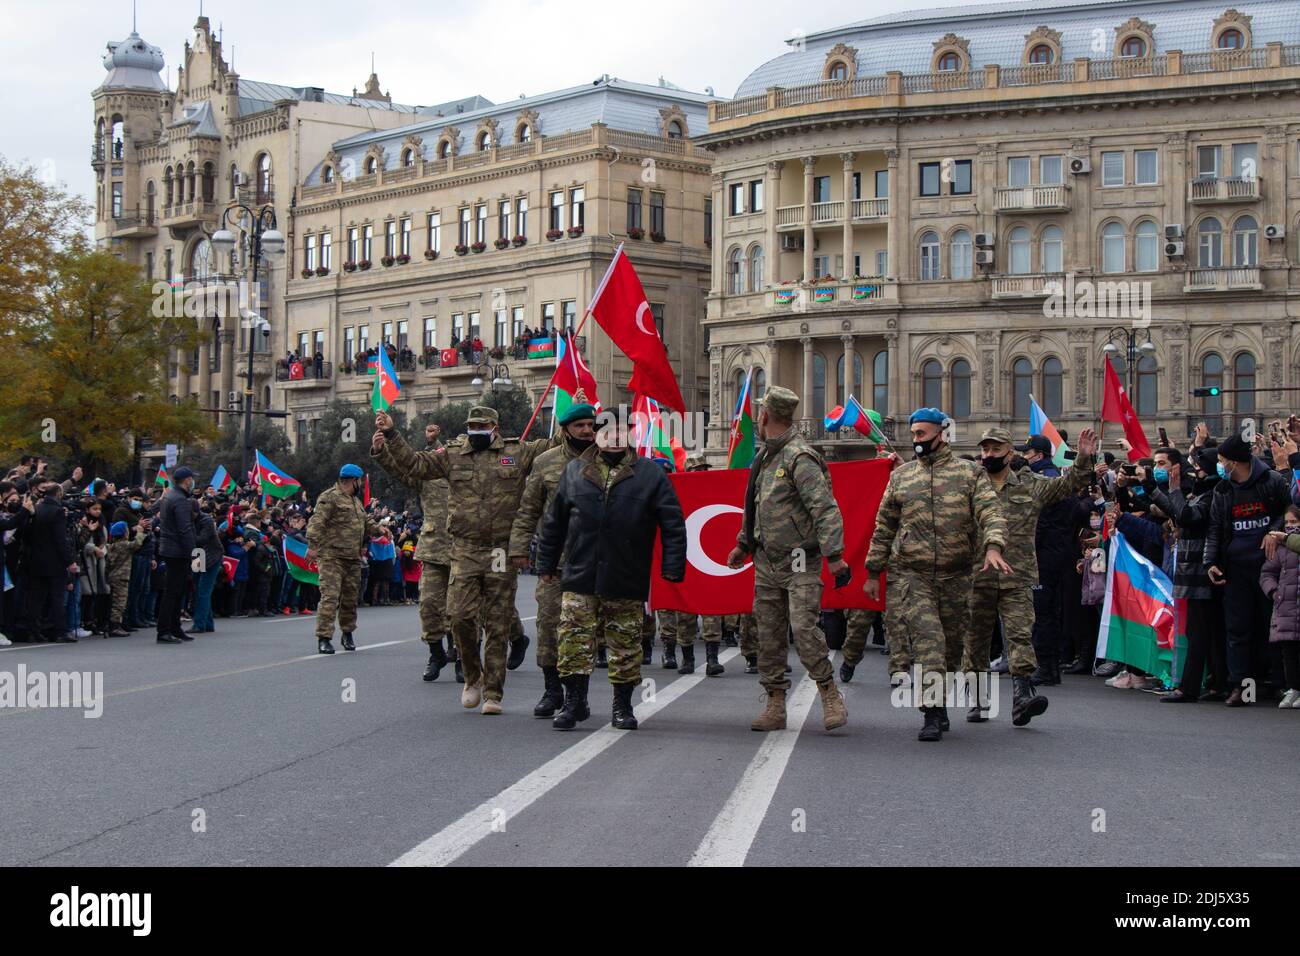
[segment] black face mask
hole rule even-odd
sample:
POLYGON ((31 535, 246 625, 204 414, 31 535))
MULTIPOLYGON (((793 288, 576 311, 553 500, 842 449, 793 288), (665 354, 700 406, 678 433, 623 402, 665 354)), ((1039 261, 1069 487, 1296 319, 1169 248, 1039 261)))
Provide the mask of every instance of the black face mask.
POLYGON ((601 457, 608 466, 613 467, 623 460, 626 451, 621 449, 612 451, 608 450, 601 451, 601 457))
POLYGON ((566 440, 571 449, 577 454, 581 455, 596 443, 593 439, 583 439, 570 436, 566 436, 566 440))
POLYGON ((1006 468, 1008 460, 1006 455, 998 457, 986 457, 982 459, 982 463, 986 470, 991 473, 998 473, 1006 468))
POLYGON ((938 436, 929 439, 923 442, 914 441, 913 445, 913 449, 918 456, 923 457, 930 455, 934 452, 938 436))
POLYGON ((493 437, 489 434, 468 434, 469 442, 474 451, 483 451, 490 447, 493 437))

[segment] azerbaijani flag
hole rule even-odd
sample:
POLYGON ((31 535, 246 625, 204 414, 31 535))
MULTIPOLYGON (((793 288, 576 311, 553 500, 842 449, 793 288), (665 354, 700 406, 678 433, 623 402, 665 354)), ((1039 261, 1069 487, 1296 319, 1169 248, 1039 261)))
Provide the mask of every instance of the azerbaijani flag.
POLYGON ((888 443, 888 438, 883 434, 881 416, 874 410, 865 409, 855 397, 850 394, 847 405, 834 407, 824 418, 826 431, 837 431, 844 427, 851 427, 875 444, 888 443))
POLYGON ((752 372, 752 365, 748 372, 738 401, 731 426, 727 462, 727 468, 749 468, 755 454, 755 431, 752 410, 751 390, 752 372))
POLYGON ((83 492, 83 495, 88 496, 92 495, 93 493, 94 482, 99 479, 93 479, 86 487, 83 492))
POLYGON ((233 479, 222 465, 218 465, 211 479, 208 484, 208 487, 214 488, 219 494, 233 488, 235 483, 233 479))
POLYGON ((634 398, 631 420, 634 424, 638 455, 656 460, 668 460, 673 466, 673 470, 680 472, 685 470, 687 453, 677 438, 668 436, 664 430, 659 402, 638 393, 634 398))
POLYGON ((283 553, 286 569, 290 576, 300 582, 311 585, 319 586, 319 569, 316 562, 307 558, 308 545, 287 535, 283 541, 283 553))
POLYGON ((1136 551, 1117 529, 1111 538, 1105 594, 1096 657, 1128 664, 1163 680, 1167 686, 1172 683, 1180 667, 1174 660, 1185 654, 1185 636, 1179 632, 1172 584, 1165 573, 1136 551))
POLYGON ((382 541, 372 539, 368 546, 370 559, 373 561, 395 560, 396 554, 395 545, 392 538, 390 537, 382 541))
POLYGON ((599 412, 601 408, 597 393, 596 381, 580 355, 579 350, 572 345, 571 332, 567 332, 558 339, 557 365, 553 385, 555 392, 552 413, 552 422, 558 422, 573 404, 573 398, 579 389, 584 391, 588 402, 599 412))
POLYGON ((279 498, 287 498, 301 490, 300 484, 290 475, 277 467, 259 450, 256 453, 255 474, 260 485, 261 491, 264 495, 279 498))
POLYGON ((1058 468, 1068 468, 1074 463, 1065 457, 1065 453, 1070 451, 1069 446, 1064 442, 1059 433, 1031 394, 1030 399, 1030 435, 1042 435, 1048 438, 1051 443, 1053 450, 1052 460, 1058 468))
POLYGON ((385 348, 380 348, 378 355, 378 367, 371 398, 372 409, 377 412, 386 411, 393 404, 401 390, 397 378, 397 374, 385 348))
POLYGON ((553 357, 556 353, 554 341, 548 336, 530 339, 527 344, 526 359, 533 359, 553 357))
POLYGON ((170 487, 170 477, 164 465, 159 470, 154 483, 165 488, 170 487))

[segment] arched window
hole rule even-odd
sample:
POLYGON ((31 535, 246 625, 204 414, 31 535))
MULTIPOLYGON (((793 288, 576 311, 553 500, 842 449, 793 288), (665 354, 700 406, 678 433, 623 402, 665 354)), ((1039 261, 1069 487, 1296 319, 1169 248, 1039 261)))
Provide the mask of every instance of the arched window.
POLYGON ((1235 357, 1233 365, 1233 386, 1236 390, 1235 395, 1235 411, 1238 416, 1252 414, 1256 411, 1255 394, 1252 390, 1256 387, 1256 364, 1254 356, 1247 352, 1242 352, 1235 357))
POLYGON ((378 168, 377 161, 377 157, 372 155, 365 158, 363 167, 365 175, 372 175, 376 173, 378 168))
POLYGON ((812 408, 812 415, 816 418, 823 418, 828 410, 826 399, 826 379, 827 373, 826 360, 822 354, 814 352, 813 357, 812 408))
POLYGON ((1240 267, 1255 267, 1258 262, 1258 223, 1251 215, 1243 215, 1238 218, 1233 225, 1233 265, 1240 267))
POLYGON ((322 169, 322 173, 321 178, 323 183, 332 183, 334 180, 334 170, 332 165, 325 165, 322 169))
POLYGON ((1215 217, 1207 217, 1198 224, 1198 266, 1203 269, 1222 267, 1222 230, 1221 225, 1215 217))
POLYGON ((761 246, 755 244, 750 251, 749 262, 749 291, 754 292, 759 292, 763 290, 764 276, 764 254, 761 246))
POLYGON ((753 399, 755 403, 762 400, 766 392, 766 376, 765 371, 762 367, 754 369, 751 386, 753 399))
POLYGON ((1158 227, 1156 223, 1150 220, 1144 220, 1137 225, 1135 232, 1135 272, 1154 272, 1159 270, 1159 252, 1160 248, 1158 227))
MULTIPOLYGON (((1209 353, 1202 359, 1202 387, 1223 387, 1223 380, 1224 364, 1222 358, 1216 353, 1209 353)), ((1202 412, 1207 416, 1221 416, 1223 411, 1223 402, 1222 395, 1206 397, 1202 399, 1202 412)), ((1211 426, 1212 433, 1216 430, 1211 426)))
POLYGON ((483 131, 478 134, 477 141, 477 149, 481 152, 489 151, 492 145, 489 131, 483 131))
POLYGON ((971 415, 971 366, 965 359, 958 359, 952 364, 950 374, 952 386, 952 408, 951 413, 954 418, 965 418, 971 415))
POLYGON ((1028 62, 1032 64, 1050 64, 1054 62, 1055 58, 1055 51, 1049 44, 1038 44, 1029 52, 1028 62))
POLYGON ((1032 366, 1029 360, 1025 358, 1019 358, 1013 363, 1012 372, 1013 419, 1028 419, 1030 395, 1032 388, 1033 373, 1032 366))
POLYGON ((872 408, 884 417, 888 412, 888 377, 889 373, 888 364, 888 352, 883 350, 876 353, 873 360, 873 377, 872 408))
MULTIPOLYGON (((732 408, 737 409, 744 390, 747 374, 747 370, 743 368, 736 369, 733 377, 732 408)), ((757 408, 752 403, 753 398, 751 395, 751 407, 757 408)))
POLYGON ((1236 29, 1225 29, 1219 35, 1217 41, 1217 47, 1220 49, 1241 49, 1244 45, 1244 38, 1242 33, 1236 29))
MULTIPOLYGON (((847 393, 855 396, 862 395, 862 380, 863 366, 861 356, 855 351, 853 357, 853 382, 847 393)), ((845 365, 843 352, 837 360, 837 384, 836 403, 842 403, 846 396, 845 381, 845 365)))
POLYGON ((937 70, 941 72, 955 72, 961 70, 962 64, 960 54, 950 51, 945 53, 937 60, 937 70))
POLYGON ((1009 274, 1029 274, 1031 270, 1030 230, 1022 226, 1011 229, 1008 245, 1009 274))
POLYGON ((186 178, 187 184, 185 200, 192 203, 196 197, 196 168, 194 162, 190 161, 186 168, 186 178))
POLYGON ((1134 406, 1139 417, 1154 417, 1157 412, 1157 364, 1155 358, 1149 355, 1143 354, 1138 359, 1135 386, 1134 406))
POLYGON ((938 234, 932 231, 927 231, 920 238, 920 280, 938 280, 940 276, 940 247, 938 234))
POLYGON ((836 81, 842 81, 848 79, 848 69, 847 64, 842 61, 838 60, 831 64, 827 74, 827 80, 836 81))
POLYGON ((1042 384, 1043 388, 1042 405, 1045 414, 1050 418, 1059 418, 1062 413, 1063 379, 1063 369, 1061 361, 1054 357, 1049 357, 1044 362, 1042 368, 1042 384))
POLYGON ((682 139, 684 134, 681 123, 676 120, 671 120, 667 126, 667 136, 671 139, 682 139))
POLYGON ((967 230, 961 229, 952 234, 950 241, 950 278, 955 279, 968 279, 972 278, 973 250, 971 235, 967 230))
POLYGON ((532 133, 531 126, 526 123, 522 123, 518 128, 516 132, 516 143, 527 143, 532 141, 532 133))
POLYGON ((439 142, 437 150, 438 157, 441 159, 445 159, 450 157, 452 153, 451 141, 449 139, 445 139, 439 142))
POLYGON ((256 168, 256 182, 257 204, 264 204, 270 201, 272 193, 272 168, 270 154, 263 153, 258 158, 256 168))
POLYGON ((167 167, 164 171, 164 195, 165 199, 164 206, 169 208, 173 203, 174 183, 173 176, 173 172, 171 167, 167 167))
POLYGON ((1120 57, 1142 57, 1146 55, 1147 51, 1147 45, 1144 38, 1137 36, 1129 36, 1122 42, 1120 53, 1120 57))
POLYGON ((1040 272, 1050 274, 1063 273, 1063 231, 1059 226, 1050 225, 1042 230, 1040 237, 1040 272))
POLYGON ((209 162, 204 164, 202 171, 202 197, 204 202, 210 203, 215 200, 215 170, 213 164, 209 162))
POLYGON ((743 272, 743 256, 740 248, 734 248, 729 255, 727 272, 728 278, 728 293, 738 295, 744 291, 743 272))
POLYGON ((1123 225, 1117 222, 1110 222, 1103 228, 1101 244, 1102 248, 1102 273, 1123 273, 1125 269, 1125 231, 1123 225))
POLYGON ((942 368, 938 360, 930 359, 923 364, 921 372, 921 405, 925 407, 942 407, 942 368))
POLYGON ((414 165, 415 155, 414 149, 408 147, 401 152, 401 166, 405 168, 411 167, 414 165))

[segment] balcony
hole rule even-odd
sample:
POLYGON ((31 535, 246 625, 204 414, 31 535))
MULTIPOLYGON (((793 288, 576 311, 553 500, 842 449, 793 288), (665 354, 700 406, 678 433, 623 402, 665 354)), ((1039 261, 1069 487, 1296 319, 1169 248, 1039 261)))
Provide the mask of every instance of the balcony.
POLYGON ((995 208, 998 213, 1011 212, 1021 213, 1028 212, 1061 212, 1069 210, 1069 186, 1064 184, 1036 185, 995 187, 995 208))
POLYGON ((1259 177, 1226 177, 1198 179, 1188 183, 1188 201, 1192 203, 1229 203, 1258 201, 1261 197, 1261 181, 1259 177))
MULTIPOLYGON (((867 438, 851 427, 830 431, 825 428, 825 418, 806 418, 796 420, 795 424, 800 434, 808 441, 818 443, 851 444, 869 445, 867 438)), ((892 442, 896 440, 897 422, 891 418, 882 417, 881 430, 887 439, 892 442)), ((827 400, 828 407, 832 402, 838 403, 838 399, 828 395, 827 400)))
POLYGON ((1045 297, 1062 288, 1064 277, 1060 274, 1024 274, 1020 275, 992 276, 992 298, 997 299, 1030 298, 1045 297))
POLYGON ((162 213, 162 225, 172 229, 179 229, 215 223, 220 216, 221 206, 213 201, 196 200, 183 203, 177 203, 169 207, 164 207, 162 213))
POLYGON ((150 209, 142 210, 138 206, 133 210, 122 210, 122 215, 114 216, 112 220, 111 235, 115 238, 140 238, 156 236, 158 232, 157 217, 154 211, 150 209))
POLYGON ((858 199, 852 200, 851 214, 854 221, 867 221, 887 219, 889 214, 889 198, 877 198, 875 199, 858 199))
POLYGON ((313 360, 283 367, 277 364, 275 371, 276 386, 289 388, 293 390, 304 390, 329 387, 332 380, 333 367, 331 362, 322 362, 319 372, 313 360))
POLYGON ((400 384, 414 381, 417 368, 416 355, 408 350, 398 354, 394 362, 400 384))
POLYGON ((775 288, 768 294, 770 307, 775 310, 787 310, 797 312, 842 305, 898 304, 897 284, 880 277, 870 277, 856 280, 825 279, 806 286, 793 285, 775 288))
POLYGON ((1213 269, 1189 269, 1185 274, 1184 292, 1254 290, 1263 289, 1259 267, 1230 267, 1213 269))

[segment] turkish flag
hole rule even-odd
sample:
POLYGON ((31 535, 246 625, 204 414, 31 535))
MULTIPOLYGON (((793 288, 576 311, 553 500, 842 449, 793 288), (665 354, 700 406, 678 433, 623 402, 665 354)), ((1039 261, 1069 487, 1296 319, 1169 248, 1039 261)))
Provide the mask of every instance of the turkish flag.
MULTIPOLYGON (((755 577, 752 562, 737 570, 726 567, 726 558, 735 545, 743 520, 744 497, 750 471, 746 468, 673 474, 669 478, 681 503, 686 523, 688 547, 686 577, 681 583, 666 582, 660 575, 661 553, 657 542, 652 572, 650 602, 652 609, 673 609, 708 615, 752 613, 755 577)), ((883 609, 883 601, 871 602, 863 590, 866 578, 865 561, 879 506, 892 468, 889 459, 830 463, 832 489, 844 520, 845 559, 853 574, 850 584, 837 590, 823 559, 821 571, 823 586, 823 609, 883 609)))
POLYGON ((597 392, 597 385, 594 377, 578 352, 571 332, 565 332, 566 339, 564 354, 559 361, 554 380, 555 386, 574 396, 580 388, 584 391, 588 403, 599 409, 600 405, 597 392))
POLYGON ((1151 448, 1136 414, 1111 364, 1108 355, 1105 360, 1103 402, 1101 416, 1102 421, 1121 422, 1127 440, 1131 446, 1128 456, 1131 463, 1143 458, 1151 456, 1151 448))
POLYGON ((637 274, 620 246, 616 251, 610 266, 595 294, 589 311, 612 340, 634 362, 634 370, 628 387, 630 391, 646 395, 675 410, 685 413, 685 404, 663 343, 655 326, 651 310, 637 274))
POLYGON ((451 367, 458 365, 458 353, 456 349, 452 348, 443 348, 440 353, 440 363, 441 367, 451 367))

